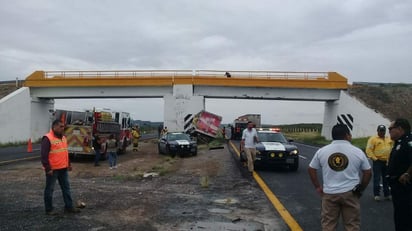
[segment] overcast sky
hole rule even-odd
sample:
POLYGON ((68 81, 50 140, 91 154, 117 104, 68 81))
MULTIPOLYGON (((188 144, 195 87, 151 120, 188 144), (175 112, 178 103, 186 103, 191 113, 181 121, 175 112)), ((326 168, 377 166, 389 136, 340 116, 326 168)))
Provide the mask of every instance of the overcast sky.
MULTIPOLYGON (((363 0, 332 1, 320 0, 261 1, 221 0, 195 1, 127 0, 116 1, 112 0, 0 0, 0 80, 24 79, 35 70, 128 70, 151 69, 186 69, 300 71, 336 71, 348 78, 348 82, 396 82, 411 83, 412 42, 412 0, 363 0)), ((322 122, 323 103, 264 101, 247 101, 248 110, 227 108, 234 105, 233 101, 209 100, 205 108, 223 116, 228 123, 233 115, 249 113, 261 113, 265 123, 275 120, 287 123, 298 120, 305 122, 322 122), (284 108, 287 113, 283 115, 272 108, 284 108)), ((148 110, 144 115, 140 112, 132 111, 134 115, 142 119, 163 119, 163 100, 131 99, 120 101, 126 105, 151 105, 152 110, 148 110)), ((86 103, 72 100, 56 103, 68 107, 81 105, 87 107, 86 103)))

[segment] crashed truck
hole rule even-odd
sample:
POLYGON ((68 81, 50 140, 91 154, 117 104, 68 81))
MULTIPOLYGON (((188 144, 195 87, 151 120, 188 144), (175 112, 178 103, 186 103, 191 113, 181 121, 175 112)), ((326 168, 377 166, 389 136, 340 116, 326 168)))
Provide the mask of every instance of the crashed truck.
MULTIPOLYGON (((95 155, 93 148, 93 139, 97 136, 101 137, 102 141, 105 143, 109 136, 113 134, 118 141, 118 154, 125 153, 126 149, 131 143, 131 120, 129 112, 122 112, 112 111, 108 109, 94 109, 92 110, 79 111, 65 110, 55 110, 55 118, 63 122, 65 126, 64 133, 66 137, 68 145, 68 151, 70 155, 74 157, 84 155, 95 155)), ((101 156, 105 159, 105 154, 101 156)))
POLYGON ((221 116, 203 110, 198 113, 193 115, 189 115, 189 116, 185 118, 186 123, 184 128, 186 133, 195 138, 196 138, 199 143, 206 143, 210 141, 218 135, 222 118, 221 116))

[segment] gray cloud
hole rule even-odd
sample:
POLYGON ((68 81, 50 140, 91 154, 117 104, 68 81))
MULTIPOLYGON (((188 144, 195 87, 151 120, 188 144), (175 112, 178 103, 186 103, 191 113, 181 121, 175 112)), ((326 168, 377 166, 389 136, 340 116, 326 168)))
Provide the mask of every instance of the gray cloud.
POLYGON ((405 0, 395 1, 373 0, 326 1, 322 0, 306 1, 276 1, 265 0, 253 1, 198 1, 184 0, 168 1, 154 0, 150 1, 134 0, 113 1, 107 0, 69 1, 35 0, 18 0, 12 1, 0 0, 0 80, 12 80, 16 78, 24 78, 36 70, 183 69, 305 71, 336 71, 347 77, 350 82, 359 81, 382 82, 401 82, 410 83, 410 64, 412 60, 412 51, 409 44, 412 39, 412 2, 405 0))

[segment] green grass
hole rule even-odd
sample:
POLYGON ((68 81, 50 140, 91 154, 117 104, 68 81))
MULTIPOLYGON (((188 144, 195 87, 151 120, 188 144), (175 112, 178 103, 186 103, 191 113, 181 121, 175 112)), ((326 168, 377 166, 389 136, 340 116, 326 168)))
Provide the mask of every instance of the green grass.
POLYGON ((323 146, 330 143, 330 142, 320 135, 320 133, 312 132, 300 132, 298 133, 287 133, 283 134, 285 135, 287 139, 291 139, 297 142, 299 142, 315 146, 323 146))
POLYGON ((221 138, 217 138, 213 139, 210 143, 209 141, 208 146, 209 150, 210 148, 214 148, 224 146, 222 145, 226 142, 225 139, 221 138))
POLYGON ((369 137, 365 137, 361 138, 356 138, 352 139, 352 143, 353 145, 358 147, 364 151, 365 151, 367 142, 369 137))
POLYGON ((152 167, 152 171, 157 173, 161 176, 163 176, 170 172, 171 171, 171 167, 176 161, 175 159, 170 157, 166 157, 166 161, 158 164, 152 167))
MULTIPOLYGON (((332 142, 325 139, 325 138, 320 135, 320 133, 312 132, 303 132, 299 133, 287 133, 283 134, 289 139, 292 139, 297 142, 305 143, 306 144, 320 147, 331 143, 332 142)), ((367 141, 369 137, 363 137, 361 138, 353 138, 351 142, 353 145, 363 150, 365 150, 367 142, 367 141)))

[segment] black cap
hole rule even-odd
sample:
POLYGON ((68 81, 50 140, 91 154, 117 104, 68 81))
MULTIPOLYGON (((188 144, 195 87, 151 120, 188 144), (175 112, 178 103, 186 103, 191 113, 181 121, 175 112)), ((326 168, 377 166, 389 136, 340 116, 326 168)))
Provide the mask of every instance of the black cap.
POLYGON ((377 131, 386 131, 386 127, 384 125, 380 125, 377 127, 377 131))

